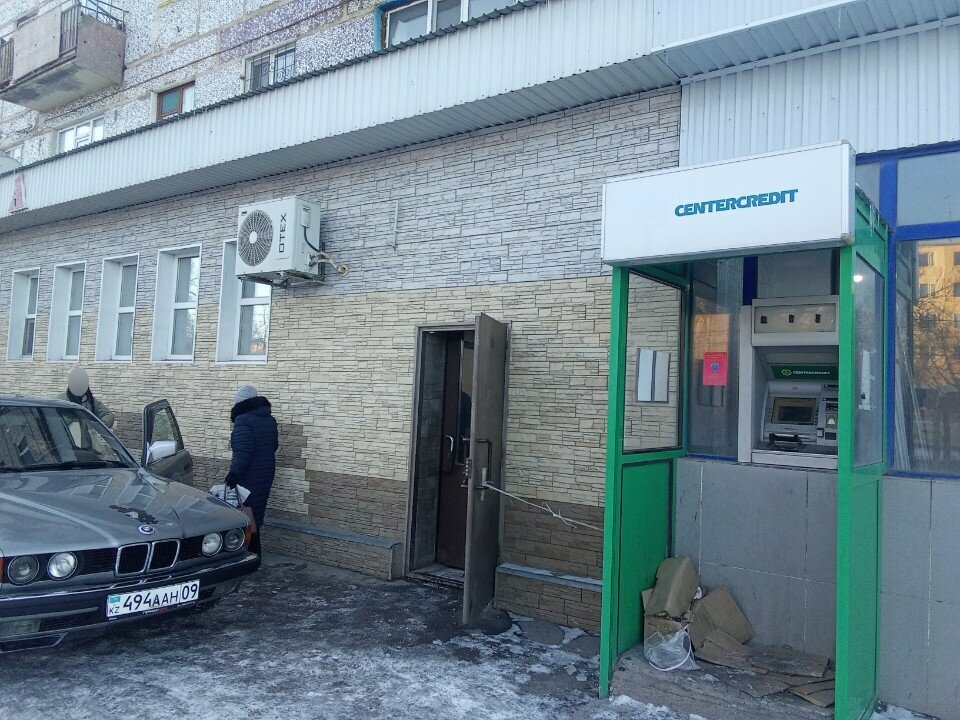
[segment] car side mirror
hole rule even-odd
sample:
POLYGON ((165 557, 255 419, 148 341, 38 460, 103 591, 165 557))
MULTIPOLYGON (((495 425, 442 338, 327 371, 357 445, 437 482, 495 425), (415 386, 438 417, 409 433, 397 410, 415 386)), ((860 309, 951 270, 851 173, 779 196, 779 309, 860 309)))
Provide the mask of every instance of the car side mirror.
POLYGON ((177 453, 177 443, 173 440, 159 440, 152 443, 148 448, 145 464, 149 465, 155 462, 171 457, 177 453))

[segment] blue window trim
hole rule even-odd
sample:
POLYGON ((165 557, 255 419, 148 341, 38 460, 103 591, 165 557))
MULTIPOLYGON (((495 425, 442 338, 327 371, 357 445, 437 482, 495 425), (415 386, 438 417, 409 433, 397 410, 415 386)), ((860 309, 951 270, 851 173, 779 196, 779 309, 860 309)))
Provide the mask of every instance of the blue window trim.
POLYGON ((376 51, 383 51, 386 47, 383 41, 385 16, 389 11, 408 4, 412 4, 417 0, 390 0, 376 7, 374 15, 374 47, 376 51))
POLYGON ((940 239, 960 236, 960 222, 945 222, 897 226, 897 203, 898 161, 902 159, 942 154, 960 153, 960 142, 949 142, 906 149, 857 154, 857 166, 879 163, 880 195, 876 202, 879 211, 891 229, 890 245, 888 255, 886 298, 887 352, 889 369, 886 380, 886 410, 887 430, 885 442, 890 476, 935 479, 960 479, 960 473, 936 473, 902 470, 895 467, 896 463, 894 434, 895 424, 896 320, 896 263, 898 243, 940 239))

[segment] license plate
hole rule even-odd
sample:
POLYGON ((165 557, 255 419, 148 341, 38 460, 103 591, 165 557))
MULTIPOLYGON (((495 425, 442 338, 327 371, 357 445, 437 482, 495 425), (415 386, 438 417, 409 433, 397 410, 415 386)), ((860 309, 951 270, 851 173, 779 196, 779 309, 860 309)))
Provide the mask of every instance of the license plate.
POLYGON ((199 598, 200 580, 193 580, 185 583, 128 593, 118 594, 108 596, 106 608, 107 620, 112 619, 126 615, 150 612, 195 601, 199 598))

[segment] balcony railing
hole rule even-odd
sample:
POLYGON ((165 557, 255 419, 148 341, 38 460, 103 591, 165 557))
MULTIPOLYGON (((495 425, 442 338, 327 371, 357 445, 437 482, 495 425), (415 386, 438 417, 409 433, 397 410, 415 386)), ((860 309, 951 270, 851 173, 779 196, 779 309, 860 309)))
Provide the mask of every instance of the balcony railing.
POLYGON ((73 0, 72 4, 61 10, 60 47, 60 54, 63 55, 76 49, 81 15, 88 15, 99 21, 110 25, 120 30, 124 30, 124 11, 118 7, 101 0, 73 0))

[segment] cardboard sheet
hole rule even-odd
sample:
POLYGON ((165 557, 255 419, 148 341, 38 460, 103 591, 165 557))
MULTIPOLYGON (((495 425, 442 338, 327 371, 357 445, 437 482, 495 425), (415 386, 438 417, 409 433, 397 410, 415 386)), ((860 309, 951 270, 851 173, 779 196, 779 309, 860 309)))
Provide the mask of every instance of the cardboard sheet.
POLYGON ((712 675, 722 682, 755 698, 763 697, 787 690, 789 686, 781 682, 755 672, 744 671, 718 666, 706 666, 702 669, 712 675))
POLYGON ((699 648, 714 629, 719 630, 743 644, 755 636, 755 631, 726 587, 720 587, 692 604, 693 619, 689 632, 695 648, 699 648))
POLYGON ((748 660, 752 665, 773 672, 822 679, 827 668, 828 658, 800 652, 787 647, 758 646, 753 648, 748 660))
POLYGON ((755 674, 766 674, 765 670, 753 667, 747 658, 751 650, 720 630, 714 630, 710 635, 695 652, 695 657, 710 663, 730 668, 749 671, 755 674))
POLYGON ((819 707, 824 708, 832 706, 835 701, 835 680, 828 680, 789 688, 790 692, 819 707))
POLYGON ((655 588, 645 609, 645 615, 664 615, 675 618, 679 618, 690 609, 693 597, 699 585, 699 577, 689 557, 666 558, 658 567, 655 588))

